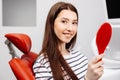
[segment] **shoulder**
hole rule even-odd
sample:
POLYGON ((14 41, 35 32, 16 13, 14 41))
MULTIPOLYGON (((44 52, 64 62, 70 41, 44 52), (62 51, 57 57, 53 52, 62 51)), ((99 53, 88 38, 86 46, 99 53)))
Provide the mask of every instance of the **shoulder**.
POLYGON ((38 57, 34 63, 34 65, 37 64, 41 64, 42 65, 47 62, 48 62, 47 56, 46 58, 42 53, 39 57, 38 55, 38 57))
POLYGON ((33 65, 33 69, 35 69, 35 70, 42 67, 45 68, 47 65, 48 67, 48 59, 42 54, 39 56, 38 57, 34 63, 33 65))
POLYGON ((71 55, 76 57, 80 56, 78 57, 82 57, 86 59, 87 59, 86 55, 84 54, 81 48, 82 47, 77 46, 75 47, 74 48, 70 50, 71 55))
POLYGON ((39 62, 37 63, 43 62, 45 58, 43 54, 39 55, 35 62, 39 62))

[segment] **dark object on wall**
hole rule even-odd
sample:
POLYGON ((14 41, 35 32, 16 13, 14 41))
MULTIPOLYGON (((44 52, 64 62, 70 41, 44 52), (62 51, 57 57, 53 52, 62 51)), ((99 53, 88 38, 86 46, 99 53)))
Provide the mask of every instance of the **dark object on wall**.
POLYGON ((107 14, 109 19, 120 18, 120 0, 106 0, 106 2, 107 14))

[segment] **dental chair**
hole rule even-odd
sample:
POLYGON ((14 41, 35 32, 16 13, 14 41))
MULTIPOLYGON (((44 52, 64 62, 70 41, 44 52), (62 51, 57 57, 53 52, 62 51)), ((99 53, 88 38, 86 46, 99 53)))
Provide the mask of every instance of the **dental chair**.
POLYGON ((5 43, 7 46, 10 52, 9 52, 12 57, 12 58, 9 62, 9 64, 17 80, 35 80, 34 74, 32 68, 32 66, 34 62, 38 55, 38 54, 35 53, 31 51, 31 45, 32 43, 30 38, 27 34, 17 33, 7 33, 9 34, 5 34, 6 39, 5 43), (18 50, 20 50, 22 54, 18 56, 18 54, 16 54, 15 50, 15 46, 18 50))

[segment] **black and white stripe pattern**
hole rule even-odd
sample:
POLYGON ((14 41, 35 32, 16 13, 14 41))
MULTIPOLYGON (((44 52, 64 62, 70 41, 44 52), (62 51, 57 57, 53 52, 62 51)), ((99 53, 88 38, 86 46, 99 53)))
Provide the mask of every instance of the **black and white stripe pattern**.
MULTIPOLYGON (((86 57, 82 54, 81 54, 79 50, 71 50, 70 55, 65 55, 64 57, 66 61, 77 76, 79 79, 80 80, 84 80, 84 76, 86 72, 87 68, 87 66, 88 62, 87 57, 86 57)), ((52 74, 49 63, 47 59, 48 58, 44 59, 44 56, 40 55, 42 56, 39 56, 35 63, 34 62, 33 68, 35 75, 36 80, 53 80, 52 75, 52 74)))

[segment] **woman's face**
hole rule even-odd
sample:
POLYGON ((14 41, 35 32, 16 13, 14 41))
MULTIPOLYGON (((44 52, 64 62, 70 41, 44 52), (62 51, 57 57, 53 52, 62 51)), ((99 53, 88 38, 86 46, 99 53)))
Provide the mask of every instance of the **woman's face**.
POLYGON ((70 10, 62 10, 58 15, 56 19, 55 20, 54 25, 54 29, 55 33, 59 40, 63 43, 69 43, 70 41, 75 35, 77 31, 78 23, 78 21, 76 13, 70 10))

